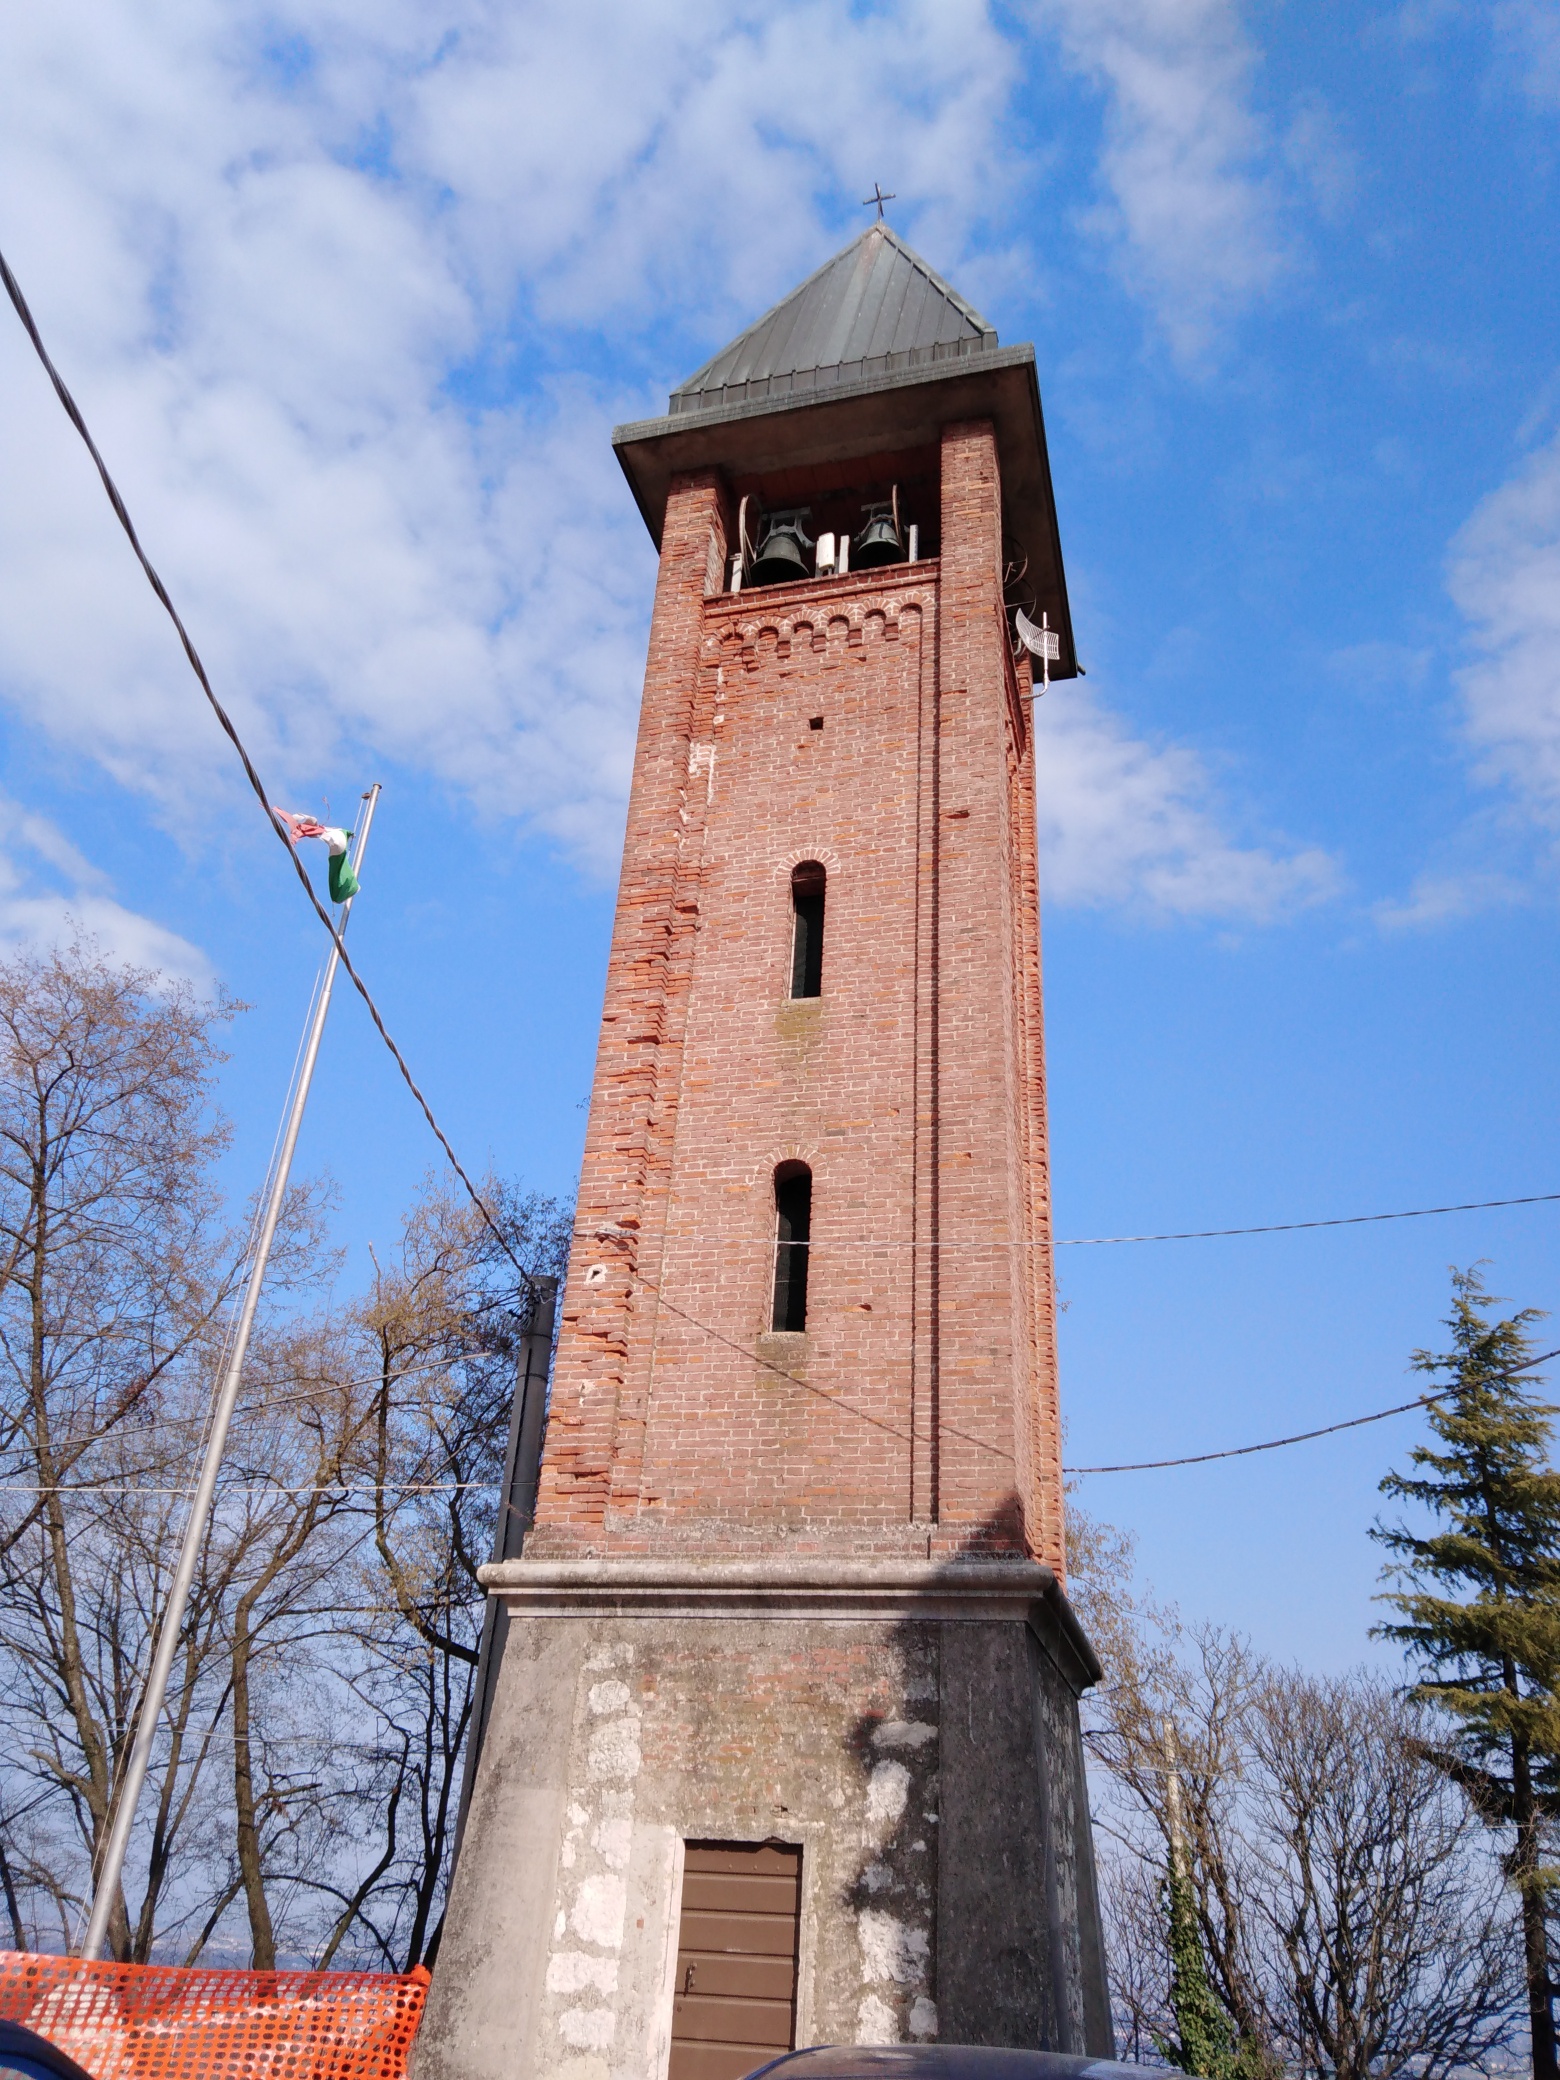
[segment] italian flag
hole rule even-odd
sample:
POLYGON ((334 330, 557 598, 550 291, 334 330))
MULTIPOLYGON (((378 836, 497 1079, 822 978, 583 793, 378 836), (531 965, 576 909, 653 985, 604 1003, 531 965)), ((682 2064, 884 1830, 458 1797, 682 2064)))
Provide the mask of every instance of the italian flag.
POLYGON ((273 811, 294 847, 301 837, 325 840, 328 853, 328 883, 331 900, 338 904, 348 901, 359 892, 360 885, 350 866, 348 852, 353 832, 336 827, 325 826, 311 816, 289 812, 273 806, 273 811))

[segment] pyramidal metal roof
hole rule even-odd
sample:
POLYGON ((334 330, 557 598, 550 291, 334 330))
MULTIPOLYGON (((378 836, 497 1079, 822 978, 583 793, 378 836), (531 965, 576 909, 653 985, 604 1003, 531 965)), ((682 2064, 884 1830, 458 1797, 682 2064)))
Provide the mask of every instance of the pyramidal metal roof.
POLYGON ((997 349, 997 332, 886 224, 878 220, 671 393, 668 410, 674 416, 772 399, 777 401, 928 364, 961 360, 997 349))

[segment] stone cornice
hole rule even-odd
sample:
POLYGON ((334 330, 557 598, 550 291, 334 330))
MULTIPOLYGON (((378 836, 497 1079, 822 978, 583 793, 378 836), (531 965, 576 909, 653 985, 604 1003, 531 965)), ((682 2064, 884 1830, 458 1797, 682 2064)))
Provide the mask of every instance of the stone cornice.
POLYGON ((619 1619, 830 1620, 837 1622, 1026 1622, 1074 1690, 1080 1691, 1099 1679, 1102 1670, 1051 1569, 1034 1561, 978 1559, 947 1562, 775 1561, 703 1561, 671 1556, 567 1561, 513 1560, 488 1564, 478 1571, 483 1587, 502 1598, 512 1617, 550 1618, 608 1616, 619 1619))

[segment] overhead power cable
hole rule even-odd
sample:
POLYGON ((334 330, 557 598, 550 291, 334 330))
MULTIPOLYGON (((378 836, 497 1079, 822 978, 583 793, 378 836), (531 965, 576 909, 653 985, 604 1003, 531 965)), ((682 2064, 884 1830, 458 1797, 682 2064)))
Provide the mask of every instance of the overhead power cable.
MULTIPOLYGON (((346 949, 343 938, 318 896, 290 838, 273 813, 271 797, 236 727, 216 693, 198 651, 162 579, 148 557, 121 494, 73 396, 54 363, 14 273, 0 251, 0 278, 65 412, 88 450, 113 510, 154 593, 172 623, 190 665, 217 720, 236 751, 270 829, 282 843, 310 905, 331 938, 338 955, 406 1085, 477 1212, 517 1269, 525 1270, 454 1150, 346 949)), ((1211 1230, 1123 1236, 1057 1239, 1054 1248, 1219 1238, 1346 1226, 1475 1210, 1560 1201, 1560 1193, 1366 1215, 1211 1230)), ((674 1314, 780 1377, 884 1429, 894 1428, 771 1363, 670 1302, 652 1281, 633 1275, 674 1314)), ((1394 1415, 1438 1397, 1426 1396, 1397 1408, 1292 1438, 1189 1458, 1128 1466, 1072 1469, 1079 1474, 1150 1470, 1273 1449, 1394 1415)), ((1010 1457, 983 1439, 952 1431, 978 1447, 1010 1457)), ((944 1247, 987 1247, 991 1244, 940 1244, 944 1247)))
MULTIPOLYGON (((1235 1448, 1165 1460, 1064 1469, 1069 1477, 1168 1469, 1203 1464, 1279 1449, 1361 1427, 1444 1400, 1452 1389, 1442 1388, 1381 1411, 1277 1439, 1235 1448)), ((363 1487, 310 1484, 292 1488, 269 1483, 234 1483, 243 1493, 314 1494, 342 1499, 384 1493, 444 1494, 490 1489, 499 1484, 493 1481, 447 1483, 389 1482, 363 1487)), ((647 1279, 636 1282, 657 1293, 663 1305, 692 1326, 717 1338, 789 1384, 811 1391, 845 1413, 855 1415, 905 1442, 908 1434, 822 1388, 817 1388, 720 1334, 671 1303, 647 1279)), ((147 1495, 176 1496, 194 1492, 188 1488, 155 1488, 140 1484, 64 1483, 47 1486, 0 1482, 0 1492, 35 1494, 68 1493, 107 1496, 147 1495)), ((1487 1376, 1502 1380, 1516 1379, 1560 1355, 1559 1346, 1519 1368, 1487 1376)), ((1006 1459, 1012 1455, 973 1435, 946 1424, 939 1426, 940 1434, 955 1436, 1006 1459)))
MULTIPOLYGON (((1240 1447, 1164 1460, 1066 1469, 1068 1476, 1099 1475, 1165 1469, 1202 1464, 1274 1450, 1373 1423, 1445 1399, 1451 1388, 1445 1388, 1419 1396, 1405 1404, 1283 1438, 1240 1447)), ((1515 1379, 1560 1355, 1559 1347, 1534 1359, 1523 1367, 1487 1376, 1494 1379, 1515 1379)))
POLYGON ((172 622, 191 667, 216 718, 235 749, 272 832, 282 842, 308 900, 332 940, 340 960, 366 1006, 374 1024, 450 1164, 479 1213, 517 1269, 524 1271, 498 1224, 460 1162, 385 1023, 373 998, 354 966, 335 923, 320 900, 290 838, 273 813, 271 798, 230 716, 216 694, 198 652, 160 576, 146 554, 126 506, 76 402, 47 351, 25 297, 4 256, 0 252, 0 278, 63 407, 90 454, 113 509, 153 591, 172 622))
MULTIPOLYGON (((385 1375, 378 1373, 351 1380, 339 1380, 321 1373, 313 1386, 294 1393, 273 1396, 261 1401, 240 1405, 234 1411, 234 1418, 267 1415, 273 1412, 304 1404, 317 1408, 326 1395, 366 1386, 381 1386, 385 1375)), ((101 1443, 118 1443, 141 1434, 126 1423, 81 1437, 66 1437, 58 1442, 56 1449, 61 1452, 79 1449, 84 1452, 101 1443)), ((430 1372, 453 1369, 495 1354, 478 1352, 450 1358, 422 1360, 393 1377, 396 1386, 430 1372)), ((197 1414, 183 1416, 156 1414, 152 1419, 159 1435, 167 1431, 207 1426, 211 1417, 208 1409, 197 1414)), ((411 1404, 398 1400, 390 1405, 399 1411, 411 1404)))
MULTIPOLYGON (((1048 1246, 1058 1248, 1225 1238, 1333 1228, 1547 1203, 1560 1203, 1560 1192, 1368 1214, 1205 1230, 1056 1239, 1048 1246)), ((1039 1238, 857 1238, 828 1235, 821 1239, 789 1244, 797 1250, 880 1249, 922 1250, 928 1252, 1001 1249, 1046 1249, 1047 1241, 1039 1238)), ((679 1243, 773 1248, 775 1236, 705 1235, 676 1234, 672 1239, 679 1243)))
MULTIPOLYGON (((90 454, 113 509, 154 592, 172 622, 208 703, 235 749, 268 824, 286 850, 308 900, 334 942, 341 961, 424 1116, 471 1201, 516 1268, 525 1271, 454 1151, 382 1018, 372 996, 354 966, 331 917, 321 903, 297 853, 272 811, 270 796, 234 724, 216 694, 198 652, 164 584, 144 550, 126 506, 76 402, 50 357, 26 300, 4 256, 0 252, 0 278, 63 407, 90 454)), ((744 1356, 806 1390, 807 1383, 769 1363, 661 1297, 664 1305, 700 1331, 741 1351, 744 1356)), ((853 1410, 865 1420, 890 1429, 862 1410, 853 1410)), ((967 1440, 989 1450, 999 1450, 973 1437, 967 1440)), ((649 1280, 639 1278, 641 1284, 659 1293, 649 1280)), ((837 1406, 836 1396, 823 1396, 837 1406)))
POLYGON ((1116 1245, 1120 1244, 1221 1238, 1341 1227, 1546 1203, 1560 1202, 1560 1192, 1444 1205, 1389 1212, 1197 1231, 1059 1239, 1055 1247, 1116 1245))
MULTIPOLYGON (((774 1377, 913 1447, 918 1441, 915 1435, 833 1392, 809 1382, 683 1309, 668 1297, 661 1285, 631 1266, 619 1264, 629 1281, 650 1293, 670 1313, 774 1377)), ((951 1424, 938 1422, 937 1436, 955 1437, 1012 1464, 1013 1452, 951 1424)), ((622 1242, 631 1238, 616 1227, 590 1230, 592 1239, 608 1242, 622 1242)))

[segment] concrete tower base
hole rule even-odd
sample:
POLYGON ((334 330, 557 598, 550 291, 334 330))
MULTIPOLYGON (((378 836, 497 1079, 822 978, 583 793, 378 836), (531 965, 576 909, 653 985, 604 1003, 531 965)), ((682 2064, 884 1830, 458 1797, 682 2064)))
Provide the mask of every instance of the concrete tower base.
POLYGON ((671 2044, 684 1844, 692 1842, 797 1844, 802 1852, 795 2042, 943 2041, 1036 2046, 1108 2056, 1113 2052, 1076 1701, 1099 1669, 1049 1569, 1023 1560, 703 1566, 683 1560, 505 1564, 484 1571, 509 1606, 510 1630, 449 1909, 442 1954, 417 2046, 414 2080, 664 2080, 671 2044))

